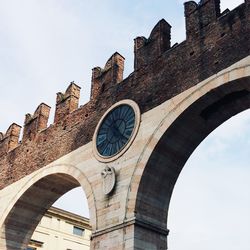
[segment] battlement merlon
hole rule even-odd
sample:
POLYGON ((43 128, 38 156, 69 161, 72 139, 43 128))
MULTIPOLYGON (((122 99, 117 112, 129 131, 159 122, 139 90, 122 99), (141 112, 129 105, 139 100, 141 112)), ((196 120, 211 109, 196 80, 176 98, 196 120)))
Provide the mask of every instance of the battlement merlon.
POLYGON ((171 48, 171 25, 163 19, 156 24, 147 40, 145 37, 138 37, 134 39, 134 69, 136 70, 148 64, 161 55, 166 51, 171 48))
POLYGON ((58 123, 63 121, 64 117, 75 110, 78 109, 80 96, 80 91, 81 87, 80 87, 73 82, 71 82, 66 91, 64 92, 66 93, 60 93, 62 92, 57 93, 56 104, 55 115, 54 119, 54 123, 58 123))
POLYGON ((245 0, 245 3, 247 7, 250 7, 250 0, 245 0))
POLYGON ((19 143, 19 139, 21 128, 22 127, 15 123, 14 123, 10 125, 5 134, 1 133, 0 134, 0 157, 2 156, 13 149, 17 147, 19 143))
POLYGON ((29 113, 25 115, 24 127, 23 134, 22 142, 24 142, 28 140, 33 140, 37 133, 47 128, 47 125, 49 117, 51 107, 44 103, 41 103, 37 108, 34 113, 33 115, 29 114, 29 113))
POLYGON ((220 0, 202 0, 198 5, 195 1, 186 2, 184 5, 185 10, 186 30, 186 36, 187 40, 190 40, 199 39, 203 29, 205 27, 216 20, 220 15, 221 14, 220 9, 220 0))
POLYGON ((104 69, 98 67, 92 69, 91 91, 91 101, 97 101, 99 96, 104 90, 110 86, 112 86, 122 81, 123 80, 124 64, 125 58, 117 52, 115 52, 108 60, 105 65, 104 69))
MULTIPOLYGON (((198 39, 193 39, 191 36, 177 46, 170 47, 170 31, 171 27, 165 20, 161 20, 153 29, 149 38, 139 37, 135 38, 135 70, 123 81, 124 58, 117 52, 113 54, 107 62, 104 68, 96 67, 92 70, 92 81, 91 98, 89 102, 79 108, 80 87, 72 82, 65 93, 57 93, 55 120, 53 125, 46 128, 50 108, 45 104, 38 108, 33 115, 28 114, 25 119, 24 140, 28 139, 30 143, 19 143, 18 139, 21 127, 16 125, 6 133, 0 133, 0 167, 11 171, 13 179, 9 178, 10 174, 3 176, 0 182, 0 188, 53 161, 79 147, 91 141, 96 126, 101 116, 111 105, 120 100, 130 98, 137 102, 140 107, 142 113, 149 110, 216 73, 249 55, 250 47, 249 39, 250 29, 250 0, 246 1, 233 10, 220 13, 218 17, 213 15, 209 17, 210 22, 206 26, 197 25, 198 29, 194 35, 198 39), (29 159, 29 169, 26 168, 27 164, 26 159, 29 159), (39 123, 39 114, 43 121, 39 123), (53 143, 53 151, 49 150, 53 143), (39 152, 34 149, 39 148, 39 152)), ((191 2, 185 4, 186 14, 190 19, 194 15, 206 13, 205 8, 214 7, 217 1, 207 0, 199 3, 191 2)))
MULTIPOLYGON (((220 16, 224 14, 224 13, 225 12, 221 13, 220 4, 220 0, 201 0, 198 4, 194 1, 185 2, 184 5, 185 10, 186 32, 186 37, 187 41, 197 40, 201 38, 204 34, 204 29, 211 23, 216 21, 220 16)), ((249 6, 249 0, 245 0, 245 3, 246 7, 249 6)))

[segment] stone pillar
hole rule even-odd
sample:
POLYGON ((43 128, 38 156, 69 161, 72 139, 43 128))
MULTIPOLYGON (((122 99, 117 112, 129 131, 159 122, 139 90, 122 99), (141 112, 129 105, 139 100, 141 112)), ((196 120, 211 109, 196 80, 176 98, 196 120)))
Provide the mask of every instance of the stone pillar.
POLYGON ((123 223, 119 225, 102 230, 98 231, 92 233, 91 246, 91 250, 102 250, 106 249, 111 250, 133 250, 131 249, 142 250, 146 249, 155 250, 167 250, 167 240, 168 230, 156 226, 147 222, 140 220, 133 219, 123 223))

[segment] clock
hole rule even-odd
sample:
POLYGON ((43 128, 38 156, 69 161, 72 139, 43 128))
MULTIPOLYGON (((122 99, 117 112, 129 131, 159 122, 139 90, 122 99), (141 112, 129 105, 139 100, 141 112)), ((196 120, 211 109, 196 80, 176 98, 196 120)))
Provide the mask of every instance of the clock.
POLYGON ((140 118, 139 119, 140 114, 138 105, 134 102, 130 100, 124 100, 117 103, 108 110, 100 121, 96 129, 94 137, 94 144, 95 146, 94 151, 98 159, 105 161, 110 161, 115 159, 125 152, 125 151, 131 143, 135 136, 138 129, 139 122, 140 118))

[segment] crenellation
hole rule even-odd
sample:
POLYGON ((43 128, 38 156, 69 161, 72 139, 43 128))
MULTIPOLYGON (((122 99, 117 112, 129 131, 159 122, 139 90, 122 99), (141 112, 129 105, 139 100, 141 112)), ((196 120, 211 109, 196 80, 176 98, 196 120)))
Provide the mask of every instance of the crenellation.
MULTIPOLYGON (((245 0, 244 3, 248 12, 250 11, 250 0, 245 0)), ((248 16, 248 21, 250 19, 248 16)))
POLYGON ((138 36, 140 37, 136 37, 134 40, 134 50, 135 52, 139 49, 141 48, 146 44, 147 40, 144 36, 138 36))
POLYGON ((245 15, 247 15, 247 8, 244 7, 247 5, 243 4, 234 9, 235 10, 230 11, 227 9, 223 12, 219 18, 217 23, 216 24, 219 30, 220 28, 221 32, 221 37, 225 35, 225 34, 229 34, 233 36, 240 30, 246 28, 248 28, 248 25, 243 25, 244 22, 247 22, 247 18, 246 20, 245 15))
POLYGON ((223 16, 228 14, 230 11, 228 8, 226 9, 221 13, 221 17, 223 17, 223 16))
POLYGON ((204 18, 206 18, 210 19, 209 22, 214 21, 219 17, 221 13, 220 6, 220 0, 201 0, 199 5, 202 10, 204 11, 203 14, 204 18))
POLYGON ((91 87, 91 100, 96 100, 96 99, 98 96, 100 92, 101 87, 101 83, 100 78, 102 74, 103 70, 103 69, 99 67, 96 67, 92 69, 91 87))
MULTIPOLYGON (((67 89, 65 93, 66 97, 70 96, 74 96, 75 97, 79 100, 80 96, 80 91, 81 87, 80 87, 73 82, 71 82, 67 89)), ((77 106, 78 108, 78 105, 77 106)))
POLYGON ((29 113, 25 115, 24 127, 23 134, 22 142, 29 140, 33 140, 38 132, 47 128, 47 125, 49 117, 51 107, 44 103, 41 103, 37 108, 33 115, 29 114, 29 113))
POLYGON ((63 121, 65 116, 74 111, 78 108, 80 96, 80 90, 81 88, 73 82, 71 82, 66 91, 64 92, 66 93, 60 93, 62 92, 57 93, 56 104, 56 108, 55 112, 54 123, 58 123, 63 121))
POLYGON ((4 175, 1 176, 0 188, 21 178, 32 171, 37 169, 91 141, 96 126, 100 118, 109 107, 116 102, 125 99, 132 99, 138 103, 142 113, 151 109, 216 73, 249 55, 249 0, 245 0, 245 4, 242 4, 232 11, 224 12, 218 17, 219 0, 206 0, 198 4, 193 1, 185 3, 185 13, 187 25, 187 33, 191 36, 178 45, 170 47, 171 27, 164 19, 160 20, 153 29, 148 39, 144 37, 137 37, 134 44, 135 54, 135 70, 123 81, 124 57, 116 52, 109 59, 103 68, 95 67, 92 72, 91 100, 86 104, 78 108, 80 93, 80 87, 72 82, 64 93, 57 93, 55 117, 53 125, 47 128, 50 107, 45 104, 39 106, 33 115, 27 113, 25 121, 23 140, 32 140, 28 143, 18 144, 18 138, 14 136, 9 145, 9 138, 0 132, 0 155, 7 154, 0 158, 0 168, 5 169, 11 169, 12 181, 4 175), (198 16, 205 15, 210 8, 214 14, 205 17, 212 22, 204 27, 199 23, 198 16), (31 166, 27 171, 25 167, 27 158, 31 166), (5 153, 19 145, 16 150, 12 150, 12 154, 5 153), (11 160, 12 168, 5 164, 11 160), (37 150, 44 152, 42 156, 37 150), (53 145, 53 151, 48 149, 53 145))
POLYGON ((14 123, 10 125, 5 134, 1 133, 0 134, 0 156, 4 156, 3 155, 17 147, 19 144, 19 139, 21 128, 22 127, 15 123, 14 123))
POLYGON ((161 55, 166 51, 170 49, 171 45, 171 25, 163 19, 156 24, 147 40, 145 37, 138 37, 134 39, 134 66, 135 70, 136 70, 148 64, 161 55))
MULTIPOLYGON (((35 112, 34 111, 34 116, 39 116, 39 115, 43 116, 47 118, 49 118, 50 112, 51 107, 44 103, 41 103, 37 108, 35 112)), ((42 129, 46 128, 47 122, 42 129)))
POLYGON ((248 1, 233 10, 219 14, 219 0, 202 0, 199 4, 192 2, 185 3, 185 14, 192 32, 186 40, 171 47, 171 27, 163 18, 153 29, 149 38, 139 37, 135 38, 135 70, 123 81, 124 59, 117 51, 107 61, 104 68, 96 67, 92 70, 92 79, 91 100, 78 108, 81 88, 72 81, 64 93, 57 93, 55 123, 47 127, 50 110, 49 106, 43 103, 39 105, 33 114, 27 114, 24 121, 23 143, 18 143, 21 126, 12 124, 5 134, 0 133, 0 205, 2 237, 0 237, 0 249, 26 249, 25 242, 29 241, 31 229, 38 223, 40 217, 54 201, 72 188, 80 185, 85 192, 88 200, 92 230, 90 249, 167 249, 168 231, 167 218, 169 205, 174 185, 186 161, 201 141, 217 127, 231 117, 250 107, 249 87, 250 83, 250 29, 248 1), (127 127, 139 126, 138 133, 134 128, 128 150, 122 155, 112 155, 108 166, 114 168, 116 173, 115 186, 111 194, 105 195, 105 186, 113 177, 108 175, 104 181, 100 174, 107 164, 101 157, 95 157, 93 150, 102 137, 96 141, 95 132, 104 114, 111 110, 114 105, 129 98, 138 104, 141 116, 126 124, 129 113, 123 109, 123 115, 114 112, 113 124, 105 131, 106 122, 103 123, 104 131, 109 134, 107 139, 113 140, 125 135, 127 127))
POLYGON ((185 16, 188 17, 198 8, 198 4, 194 1, 189 1, 184 3, 184 8, 185 16))
POLYGON ((195 40, 200 39, 203 34, 203 29, 208 25, 213 22, 215 22, 220 15, 220 0, 203 0, 198 4, 193 1, 188 2, 184 3, 185 12, 186 28, 186 36, 187 40, 195 40))
POLYGON ((104 69, 100 68, 101 67, 96 67, 92 69, 91 90, 91 100, 95 102, 96 101, 98 101, 98 97, 105 89, 115 85, 123 80, 124 64, 125 58, 117 52, 115 52, 108 60, 105 65, 104 69))

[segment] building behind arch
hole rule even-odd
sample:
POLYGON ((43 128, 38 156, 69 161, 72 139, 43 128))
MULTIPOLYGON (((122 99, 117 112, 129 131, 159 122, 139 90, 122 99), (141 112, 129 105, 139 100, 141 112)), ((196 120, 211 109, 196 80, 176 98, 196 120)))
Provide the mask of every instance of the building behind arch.
POLYGON ((51 207, 42 218, 39 224, 35 230, 33 234, 28 247, 27 250, 48 250, 52 249, 63 250, 86 250, 90 249, 90 243, 91 229, 89 219, 61 209, 55 207, 51 207))

